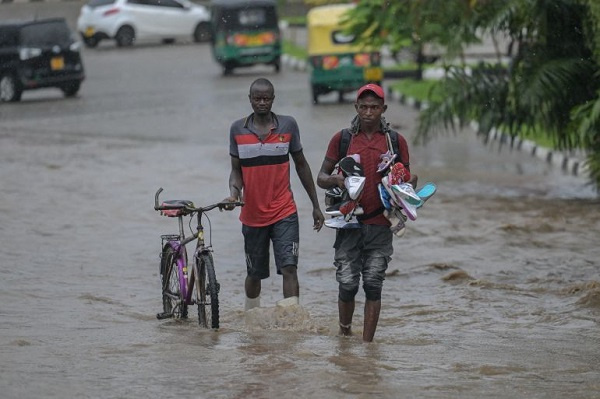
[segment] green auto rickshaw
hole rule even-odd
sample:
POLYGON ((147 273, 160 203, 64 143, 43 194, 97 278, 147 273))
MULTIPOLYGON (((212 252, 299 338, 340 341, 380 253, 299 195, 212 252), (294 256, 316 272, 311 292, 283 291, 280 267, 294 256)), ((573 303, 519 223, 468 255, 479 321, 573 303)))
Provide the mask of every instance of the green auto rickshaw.
POLYGON ((276 4, 276 0, 211 0, 212 53, 215 59, 222 67, 225 75, 231 74, 235 68, 251 66, 259 64, 265 64, 274 66, 275 71, 279 72, 281 64, 281 41, 276 4))
POLYGON ((366 47, 357 43, 356 37, 345 33, 342 24, 345 15, 355 4, 334 4, 315 7, 308 12, 307 18, 308 41, 307 46, 311 88, 313 102, 317 105, 320 95, 334 91, 338 92, 340 103, 343 99, 344 93, 353 91, 368 83, 376 83, 380 85, 383 78, 380 52, 376 49, 366 47))

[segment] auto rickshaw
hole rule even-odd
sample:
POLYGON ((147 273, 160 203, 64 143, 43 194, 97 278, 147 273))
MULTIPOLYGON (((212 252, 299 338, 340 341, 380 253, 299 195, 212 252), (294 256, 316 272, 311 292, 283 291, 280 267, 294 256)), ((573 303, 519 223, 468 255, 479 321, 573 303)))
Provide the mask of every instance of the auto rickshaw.
POLYGON ((380 85, 383 78, 383 71, 380 65, 381 59, 380 52, 357 43, 356 37, 344 33, 341 23, 345 13, 355 6, 354 4, 335 4, 316 7, 312 8, 307 15, 308 43, 307 47, 310 72, 310 80, 313 102, 317 105, 319 96, 333 91, 338 91, 338 99, 342 103, 344 93, 356 90, 367 83, 376 83, 380 85))
POLYGON ((222 66, 224 75, 231 74, 235 68, 263 64, 273 65, 276 72, 279 72, 281 63, 281 39, 278 22, 278 18, 275 0, 211 0, 212 53, 215 59, 222 66))

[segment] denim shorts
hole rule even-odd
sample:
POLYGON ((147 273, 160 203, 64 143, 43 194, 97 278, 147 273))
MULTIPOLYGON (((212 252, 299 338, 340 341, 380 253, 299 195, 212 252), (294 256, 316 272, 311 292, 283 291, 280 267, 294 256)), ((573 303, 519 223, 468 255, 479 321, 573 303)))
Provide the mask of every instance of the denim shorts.
POLYGON ((277 270, 277 274, 281 274, 281 268, 288 266, 298 266, 299 240, 299 224, 297 212, 271 225, 262 227, 251 227, 246 225, 242 225, 242 231, 244 238, 244 243, 248 276, 260 279, 267 279, 270 275, 270 244, 273 243, 273 251, 277 270))
POLYGON ((363 285, 381 289, 387 267, 393 253, 393 234, 388 226, 374 225, 366 225, 362 224, 360 229, 339 229, 336 234, 334 264, 336 268, 336 281, 348 289, 358 287, 362 275, 363 285))

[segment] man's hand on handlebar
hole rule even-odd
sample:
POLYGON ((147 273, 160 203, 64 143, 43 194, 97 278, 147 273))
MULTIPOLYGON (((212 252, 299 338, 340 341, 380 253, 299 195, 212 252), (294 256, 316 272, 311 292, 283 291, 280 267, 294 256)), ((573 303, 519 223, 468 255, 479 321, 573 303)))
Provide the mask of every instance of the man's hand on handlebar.
POLYGON ((222 203, 233 203, 230 205, 225 205, 220 209, 224 209, 229 211, 233 210, 236 206, 236 203, 240 203, 239 198, 233 197, 234 196, 229 196, 222 201, 222 203))

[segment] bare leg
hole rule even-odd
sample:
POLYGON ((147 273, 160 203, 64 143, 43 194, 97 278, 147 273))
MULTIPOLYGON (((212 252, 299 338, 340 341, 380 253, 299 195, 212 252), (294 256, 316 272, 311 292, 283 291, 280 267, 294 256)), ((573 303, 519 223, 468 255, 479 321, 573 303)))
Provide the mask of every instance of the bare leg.
POLYGON ((299 284, 297 274, 297 267, 292 265, 282 267, 281 271, 283 276, 283 292, 284 298, 293 297, 299 297, 299 284))
POLYGON ((350 302, 343 302, 338 298, 339 321, 340 325, 340 334, 347 336, 352 335, 351 328, 352 319, 355 307, 355 301, 353 300, 350 302))
POLYGON ((364 310, 364 318, 363 341, 366 342, 372 342, 377 326, 380 313, 381 305, 381 300, 374 301, 372 300, 366 300, 364 310))
POLYGON ((251 298, 256 298, 260 295, 261 289, 261 280, 259 279, 255 279, 249 276, 247 276, 245 282, 245 289, 246 297, 251 298))

